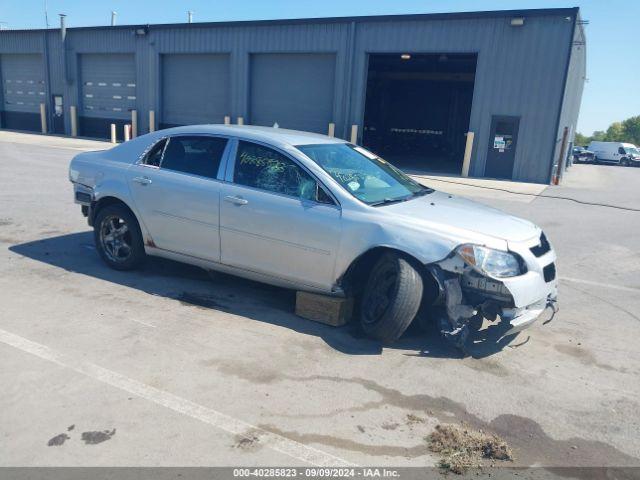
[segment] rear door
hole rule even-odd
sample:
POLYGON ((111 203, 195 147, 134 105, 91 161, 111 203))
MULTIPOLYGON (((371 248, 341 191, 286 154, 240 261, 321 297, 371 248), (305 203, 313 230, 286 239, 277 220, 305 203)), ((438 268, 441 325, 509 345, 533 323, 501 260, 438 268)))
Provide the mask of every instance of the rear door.
POLYGON ((162 140, 155 145, 140 163, 133 165, 129 171, 129 182, 136 206, 142 215, 142 219, 157 248, 213 261, 220 262, 219 217, 219 199, 221 184, 221 167, 228 142, 227 138, 204 135, 181 135, 162 140))
POLYGON ((341 210, 337 203, 310 173, 292 158, 280 151, 263 144, 244 141, 239 141, 229 162, 228 182, 222 186, 220 212, 222 262, 232 266, 272 276, 302 285, 329 290, 334 282, 334 268, 341 228, 341 210))

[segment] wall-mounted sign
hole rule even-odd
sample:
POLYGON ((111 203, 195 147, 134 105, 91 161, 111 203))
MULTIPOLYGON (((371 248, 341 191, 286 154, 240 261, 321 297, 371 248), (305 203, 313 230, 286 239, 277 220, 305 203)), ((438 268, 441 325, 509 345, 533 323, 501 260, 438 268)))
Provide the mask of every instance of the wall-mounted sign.
POLYGON ((497 149, 501 152, 505 152, 503 151, 510 149, 513 142, 513 138, 512 135, 496 135, 494 138, 494 149, 497 149))

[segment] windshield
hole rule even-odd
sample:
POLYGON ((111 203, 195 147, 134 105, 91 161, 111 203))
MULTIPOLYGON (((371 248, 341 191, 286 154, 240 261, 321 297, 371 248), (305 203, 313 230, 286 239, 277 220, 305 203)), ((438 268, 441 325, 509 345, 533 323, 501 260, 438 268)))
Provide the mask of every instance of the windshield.
POLYGON ((638 148, 634 147, 625 147, 625 151, 629 154, 640 155, 640 151, 638 148))
POLYGON ((334 144, 302 145, 296 147, 333 177, 340 185, 356 198, 370 205, 381 205, 410 199, 434 191, 421 185, 392 165, 381 158, 361 147, 343 143, 334 144))

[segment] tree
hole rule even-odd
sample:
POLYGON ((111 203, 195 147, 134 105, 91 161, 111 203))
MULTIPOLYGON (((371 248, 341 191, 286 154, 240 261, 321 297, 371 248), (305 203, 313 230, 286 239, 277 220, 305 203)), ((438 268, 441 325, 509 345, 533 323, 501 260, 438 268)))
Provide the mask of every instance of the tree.
POLYGON ((591 140, 591 138, 584 135, 578 132, 577 131, 575 137, 574 141, 575 145, 584 146, 588 145, 591 140))
POLYGON ((620 142, 624 141, 624 136, 625 138, 622 122, 613 122, 608 128, 605 135, 604 141, 613 142, 620 142))
POLYGON ((587 146, 592 141, 601 141, 620 142, 631 143, 636 145, 640 145, 640 115, 626 119, 621 122, 615 122, 610 125, 606 131, 594 131, 590 138, 576 131, 574 142, 575 145, 587 146))
POLYGON ((635 144, 636 145, 640 145, 640 115, 626 119, 622 123, 622 128, 624 141, 635 144))

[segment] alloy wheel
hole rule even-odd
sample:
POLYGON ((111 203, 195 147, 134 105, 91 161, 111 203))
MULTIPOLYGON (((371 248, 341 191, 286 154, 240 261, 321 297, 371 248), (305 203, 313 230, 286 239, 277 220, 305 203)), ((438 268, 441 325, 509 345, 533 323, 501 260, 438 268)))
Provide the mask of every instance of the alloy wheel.
POLYGON ((100 227, 100 241, 103 251, 110 260, 117 263, 122 263, 128 260, 132 253, 132 240, 131 233, 125 220, 116 215, 111 215, 104 218, 100 227))

